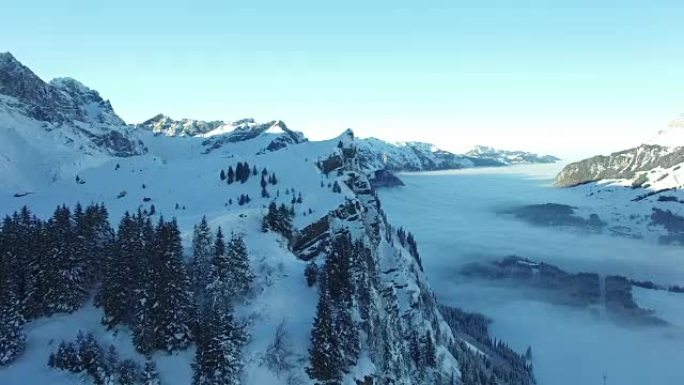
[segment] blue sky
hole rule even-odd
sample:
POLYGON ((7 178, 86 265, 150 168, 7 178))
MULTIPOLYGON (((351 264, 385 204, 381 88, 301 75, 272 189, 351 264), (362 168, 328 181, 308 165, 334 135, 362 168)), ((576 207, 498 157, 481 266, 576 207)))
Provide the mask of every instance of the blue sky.
POLYGON ((281 119, 315 139, 331 137, 350 126, 361 136, 376 136, 389 140, 429 140, 447 149, 460 150, 477 143, 573 156, 614 150, 640 143, 684 110, 684 1, 583 1, 354 1, 337 2, 229 1, 26 1, 3 6, 0 28, 0 50, 9 51, 45 79, 69 75, 98 90, 127 122, 139 122, 161 111, 176 118, 225 119, 252 117, 260 120, 281 119))

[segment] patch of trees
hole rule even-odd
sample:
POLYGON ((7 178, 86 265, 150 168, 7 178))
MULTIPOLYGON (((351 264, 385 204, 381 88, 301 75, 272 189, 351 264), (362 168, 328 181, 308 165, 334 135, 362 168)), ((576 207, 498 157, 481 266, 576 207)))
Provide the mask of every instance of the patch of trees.
POLYGON ((65 206, 57 207, 52 217, 46 221, 39 219, 26 207, 4 219, 0 233, 0 337, 0 365, 7 365, 19 356, 24 348, 25 338, 23 332, 24 321, 61 312, 73 312, 82 306, 101 275, 103 262, 114 235, 107 221, 107 212, 103 205, 91 205, 84 209, 78 204, 73 211, 65 206))
POLYGON ((417 244, 413 235, 413 234, 404 230, 401 226, 397 231, 397 235, 402 246, 408 249, 409 253, 416 261, 421 271, 423 271, 422 260, 420 256, 417 248, 417 244))
MULTIPOLYGON (((220 229, 214 235, 204 218, 194 229, 192 263, 185 265, 178 223, 174 220, 166 221, 161 217, 155 226, 149 215, 140 210, 133 214, 125 213, 116 232, 110 226, 104 205, 90 205, 85 210, 78 204, 73 211, 60 205, 48 221, 39 220, 27 207, 5 218, 0 233, 0 365, 9 365, 23 352, 25 343, 23 328, 25 321, 60 312, 73 312, 81 307, 97 286, 95 304, 105 312, 102 321, 109 328, 120 325, 131 328, 135 349, 144 355, 160 350, 170 352, 185 349, 192 341, 197 344, 195 367, 195 384, 238 384, 242 364, 240 352, 247 336, 246 329, 233 316, 232 307, 235 302, 244 299, 251 288, 253 278, 243 237, 233 233, 227 243, 220 229)), ((101 349, 91 336, 82 336, 73 343, 64 343, 51 359, 50 366, 74 372, 86 372, 99 384, 109 369, 100 362, 101 349)), ((149 383, 136 380, 138 375, 115 374, 120 384, 149 383)))
POLYGON ((204 217, 193 233, 193 258, 191 264, 191 285, 194 289, 196 298, 195 303, 198 310, 196 337, 197 348, 193 364, 193 385, 240 384, 240 373, 243 366, 241 355, 241 349, 248 337, 245 326, 237 322, 233 314, 233 303, 244 298, 250 290, 254 276, 251 271, 246 246, 241 235, 233 234, 227 245, 220 227, 215 235, 211 231, 204 217))
MULTIPOLYGON (((231 164, 227 170, 221 169, 219 176, 221 181, 226 181, 227 184, 231 184, 235 182, 245 183, 252 176, 257 176, 259 173, 256 166, 249 167, 251 166, 246 162, 238 162, 234 168, 231 164)), ((270 184, 275 185, 279 182, 275 174, 276 173, 268 173, 268 169, 264 168, 261 173, 262 177, 262 181, 265 181, 270 184)))
POLYGON ((654 207, 651 216, 651 220, 654 224, 663 226, 668 232, 673 233, 684 233, 684 217, 677 215, 673 213, 669 210, 662 210, 654 207))
POLYGON ((493 384, 530 385, 535 383, 531 361, 532 352, 529 347, 524 355, 517 353, 501 340, 492 339, 488 332, 488 326, 491 321, 480 314, 465 312, 457 308, 439 305, 439 310, 445 321, 450 327, 455 336, 460 340, 449 347, 450 351, 459 362, 463 385, 488 385, 493 384), (486 355, 473 352, 472 348, 465 343, 466 339, 486 355))
POLYGON ((271 202, 269 205, 267 214, 264 216, 262 224, 262 229, 265 233, 270 230, 278 233, 284 236, 286 239, 291 240, 293 235, 292 222, 294 215, 294 208, 288 208, 283 204, 277 206, 275 202, 271 202))
POLYGON ((139 363, 131 359, 121 360, 115 347, 111 344, 106 353, 102 346, 98 343, 92 333, 85 334, 79 331, 75 341, 61 342, 58 349, 49 356, 48 365, 49 367, 74 373, 81 373, 88 377, 94 384, 101 385, 119 384, 124 385, 159 385, 160 381, 155 362, 149 358, 142 367, 139 363))
POLYGON ((247 204, 251 201, 251 199, 248 194, 240 194, 240 195, 237 199, 238 204, 241 206, 247 204))

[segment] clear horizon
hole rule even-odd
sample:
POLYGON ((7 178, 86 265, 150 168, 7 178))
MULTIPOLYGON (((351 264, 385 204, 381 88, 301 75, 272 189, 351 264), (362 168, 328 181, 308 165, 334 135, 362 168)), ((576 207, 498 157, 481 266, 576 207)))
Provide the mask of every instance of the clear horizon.
POLYGON ((44 1, 19 2, 6 10, 0 29, 0 51, 8 51, 48 82, 53 77, 72 76, 111 101, 118 114, 129 123, 138 123, 160 112, 177 119, 227 120, 251 117, 261 121, 279 119, 313 139, 330 138, 351 127, 360 137, 373 136, 392 141, 428 141, 448 150, 463 151, 476 144, 546 153, 567 158, 615 151, 642 143, 684 110, 684 28, 684 3, 673 1, 602 1, 562 1, 541 5, 529 0, 510 5, 505 1, 468 2, 430 2, 412 6, 410 2, 347 2, 343 5, 313 2, 281 3, 264 0, 247 5, 200 1, 189 5, 174 1, 124 2, 114 4, 73 1, 67 5, 44 1))

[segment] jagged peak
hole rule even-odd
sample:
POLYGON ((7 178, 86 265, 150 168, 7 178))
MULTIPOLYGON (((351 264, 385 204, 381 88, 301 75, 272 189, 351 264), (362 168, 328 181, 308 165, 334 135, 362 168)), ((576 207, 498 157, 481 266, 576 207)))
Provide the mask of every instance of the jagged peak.
POLYGON ((355 136, 353 131, 351 128, 347 128, 339 135, 334 139, 337 140, 354 140, 355 136))
POLYGON ((4 52, 0 52, 0 63, 14 62, 20 64, 18 60, 8 51, 4 52))

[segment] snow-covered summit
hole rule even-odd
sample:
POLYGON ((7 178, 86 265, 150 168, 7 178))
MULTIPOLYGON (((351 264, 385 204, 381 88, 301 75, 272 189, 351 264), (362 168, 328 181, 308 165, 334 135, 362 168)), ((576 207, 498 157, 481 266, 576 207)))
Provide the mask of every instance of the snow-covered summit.
POLYGON ((173 137, 179 136, 186 137, 199 137, 204 138, 205 152, 211 152, 221 147, 225 144, 243 141, 261 137, 267 141, 259 151, 272 151, 280 149, 292 144, 296 144, 308 141, 306 137, 300 132, 289 129, 284 122, 277 120, 264 123, 257 123, 252 117, 231 122, 225 122, 220 120, 212 121, 206 121, 190 119, 175 120, 164 114, 159 114, 136 126, 137 128, 150 131, 158 135, 163 135, 173 137))
POLYGON ((168 136, 195 136, 205 134, 220 128, 229 127, 229 132, 234 129, 233 125, 219 120, 213 121, 206 121, 191 119, 187 119, 175 120, 167 115, 159 114, 137 125, 139 128, 149 130, 156 134, 160 134, 168 136))

